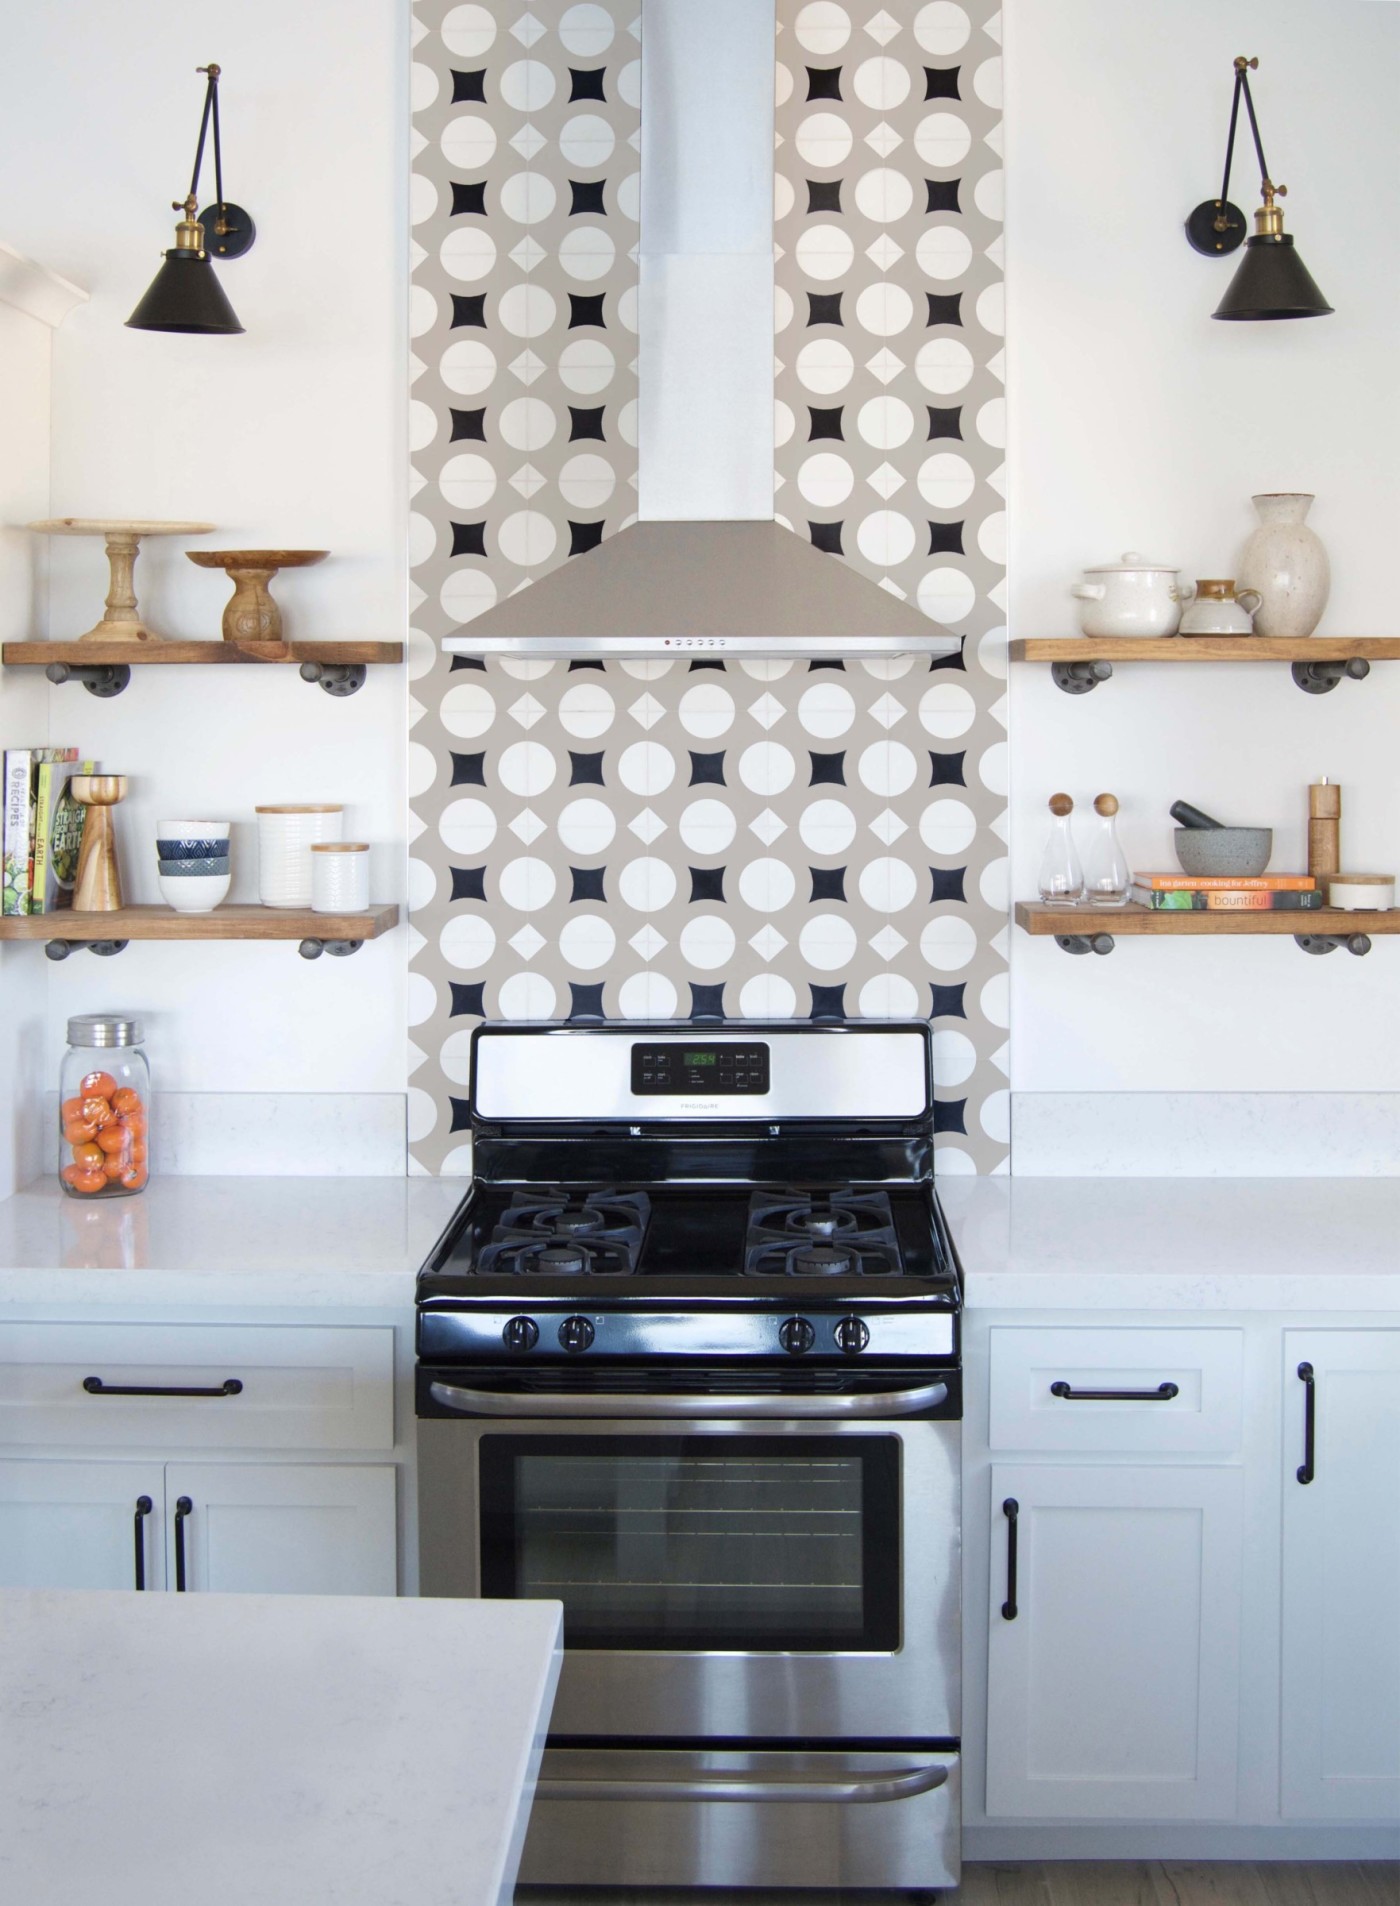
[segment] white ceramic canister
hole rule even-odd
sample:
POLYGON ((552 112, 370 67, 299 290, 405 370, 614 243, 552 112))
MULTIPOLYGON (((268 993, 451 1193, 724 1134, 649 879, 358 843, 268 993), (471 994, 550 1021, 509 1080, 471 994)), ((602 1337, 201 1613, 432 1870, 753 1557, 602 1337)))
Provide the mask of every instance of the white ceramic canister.
POLYGON ((1256 632, 1269 637, 1290 638, 1311 636, 1320 623, 1330 590, 1330 565, 1324 545, 1305 520, 1315 497, 1306 493, 1276 493, 1255 495, 1252 499, 1260 521, 1245 544, 1237 566, 1240 578, 1263 597, 1255 622, 1256 632))
POLYGON ((369 906, 369 850, 367 842, 320 842, 312 845, 310 852, 312 865, 312 910, 321 913, 358 913, 367 911, 369 906))
POLYGON ((262 905, 279 908, 309 908, 312 901, 312 846, 319 842, 338 840, 342 832, 344 809, 338 805, 295 805, 257 806, 259 857, 259 895, 262 905))
POLYGON ((1165 637, 1176 633, 1184 597, 1178 586, 1179 569, 1149 563, 1139 552, 1125 552, 1119 563, 1088 568, 1084 572, 1085 580, 1071 587, 1070 593, 1081 602, 1080 628, 1087 637, 1165 637))
POLYGON ((1179 631, 1183 635, 1252 635, 1254 631, 1253 617, 1261 606, 1262 598, 1257 590, 1238 589, 1233 579, 1199 579, 1193 591, 1182 592, 1193 595, 1181 617, 1179 631))

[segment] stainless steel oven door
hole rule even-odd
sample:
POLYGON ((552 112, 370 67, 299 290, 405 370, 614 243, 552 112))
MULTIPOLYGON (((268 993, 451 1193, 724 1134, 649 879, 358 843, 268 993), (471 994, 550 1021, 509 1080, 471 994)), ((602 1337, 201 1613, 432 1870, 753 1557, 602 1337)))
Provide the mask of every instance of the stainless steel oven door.
POLYGON ((565 1662, 550 1735, 610 1740, 872 1742, 956 1739, 960 1731, 959 1422, 938 1420, 602 1417, 424 1418, 418 1422, 422 1594, 560 1599, 565 1607, 565 1662))
POLYGON ((521 1885, 624 1888, 711 1887, 838 1889, 955 1887, 960 1880, 958 1755, 933 1751, 842 1752, 545 1750, 519 1875, 521 1885), (607 1807, 607 1830, 599 1830, 598 1807, 607 1807))

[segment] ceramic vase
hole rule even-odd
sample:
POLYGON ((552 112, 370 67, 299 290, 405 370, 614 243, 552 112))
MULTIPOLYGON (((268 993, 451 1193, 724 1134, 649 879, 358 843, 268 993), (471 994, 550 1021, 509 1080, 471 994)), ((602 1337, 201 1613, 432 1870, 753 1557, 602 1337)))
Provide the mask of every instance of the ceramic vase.
POLYGON ((1304 493, 1259 494, 1252 498, 1261 521, 1244 546, 1238 569, 1239 579, 1262 598, 1254 619, 1255 632, 1266 637, 1305 637, 1312 634, 1320 622, 1329 595, 1330 569, 1325 546, 1305 521, 1314 498, 1304 493))

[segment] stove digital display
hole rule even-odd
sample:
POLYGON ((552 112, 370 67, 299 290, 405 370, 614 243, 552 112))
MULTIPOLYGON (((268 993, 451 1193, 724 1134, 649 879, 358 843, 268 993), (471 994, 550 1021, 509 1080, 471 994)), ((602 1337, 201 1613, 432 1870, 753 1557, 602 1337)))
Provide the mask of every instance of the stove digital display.
POLYGON ((687 1096, 698 1093, 707 1096, 762 1096, 770 1090, 770 1048, 765 1044, 725 1043, 687 1047, 679 1044, 633 1045, 631 1049, 631 1090, 637 1096, 687 1096))

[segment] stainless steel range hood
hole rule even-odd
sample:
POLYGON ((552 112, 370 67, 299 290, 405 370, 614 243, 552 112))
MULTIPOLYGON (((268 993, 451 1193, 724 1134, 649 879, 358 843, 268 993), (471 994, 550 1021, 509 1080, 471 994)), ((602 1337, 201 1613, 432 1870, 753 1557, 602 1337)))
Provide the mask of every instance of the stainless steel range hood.
POLYGON ((955 653, 960 639, 926 617, 916 605, 810 544, 805 533, 774 520, 774 288, 773 187, 775 20, 770 0, 643 0, 643 118, 659 131, 641 141, 637 520, 476 616, 441 644, 449 653, 603 659, 687 655, 793 658, 955 653))
POLYGON ((449 653, 604 659, 684 656, 807 657, 956 653, 961 639, 916 609, 774 521, 639 521, 485 612, 441 645, 449 653))

